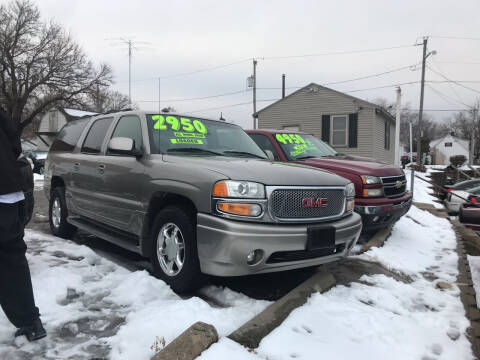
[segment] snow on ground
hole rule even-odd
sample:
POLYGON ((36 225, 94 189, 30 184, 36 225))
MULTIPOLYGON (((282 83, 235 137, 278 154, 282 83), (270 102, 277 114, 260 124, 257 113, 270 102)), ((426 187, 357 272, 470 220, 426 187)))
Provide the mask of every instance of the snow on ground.
POLYGON ((35 190, 40 189, 42 189, 44 185, 44 175, 42 175, 34 173, 34 188, 35 190))
POLYGON ((201 290, 222 306, 213 306, 198 297, 183 299, 178 296, 163 282, 142 271, 131 272, 98 255, 86 246, 81 246, 69 241, 27 230, 25 238, 29 247, 28 258, 30 264, 36 300, 49 335, 46 339, 30 344, 23 337, 13 340, 14 328, 0 310, 0 359, 90 359, 96 356, 114 359, 150 359, 154 353, 151 347, 157 338, 171 341, 196 321, 203 321, 214 325, 221 336, 225 336, 264 309, 270 302, 254 300, 230 290, 210 287, 201 290))
POLYGON ((468 255, 468 260, 471 271, 471 273, 473 284, 475 289, 476 295, 477 307, 480 303, 480 256, 472 256, 468 255))
POLYGON ((208 360, 228 358, 232 360, 261 359, 308 359, 403 360, 407 359, 430 360, 465 360, 474 358, 466 333, 469 323, 459 296, 459 290, 455 283, 458 272, 455 234, 447 220, 438 218, 413 206, 408 214, 395 225, 391 236, 382 248, 373 248, 357 258, 364 260, 378 262, 399 274, 398 280, 384 275, 364 276, 359 281, 348 286, 337 286, 323 294, 314 294, 305 305, 293 311, 283 324, 263 339, 255 353, 249 352, 225 337, 202 354, 200 360, 208 360), (449 290, 441 290, 436 286, 439 281, 446 281, 454 286, 449 290))
MULTIPOLYGON (((431 180, 426 175, 433 170, 429 169, 428 168, 427 173, 415 172, 415 175, 425 180, 415 177, 414 182, 414 188, 413 201, 418 202, 427 203, 432 205, 436 208, 443 208, 443 205, 436 202, 437 198, 429 194, 433 193, 433 191, 430 187, 431 186, 428 182, 431 180)), ((411 170, 405 169, 404 171, 406 176, 407 182, 407 189, 410 190, 411 188, 411 170)))

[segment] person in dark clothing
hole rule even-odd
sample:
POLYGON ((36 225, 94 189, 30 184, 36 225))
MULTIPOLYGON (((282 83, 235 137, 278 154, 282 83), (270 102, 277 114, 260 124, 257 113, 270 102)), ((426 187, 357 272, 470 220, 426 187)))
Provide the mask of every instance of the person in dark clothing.
POLYGON ((46 336, 46 332, 43 327, 38 309, 35 305, 29 266, 25 255, 27 247, 24 241, 24 219, 21 211, 26 185, 21 173, 17 160, 21 154, 20 136, 15 125, 0 107, 0 168, 2 173, 0 177, 0 304, 9 321, 18 328, 14 336, 25 335, 29 341, 37 340, 46 336))

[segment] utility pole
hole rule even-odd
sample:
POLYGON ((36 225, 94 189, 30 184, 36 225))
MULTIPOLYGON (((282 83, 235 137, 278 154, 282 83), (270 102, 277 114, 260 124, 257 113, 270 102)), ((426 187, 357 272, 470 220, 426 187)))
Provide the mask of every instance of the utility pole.
POLYGON ((400 135, 401 110, 401 88, 397 87, 396 93, 397 91, 396 113, 395 140, 395 152, 394 165, 396 166, 400 166, 400 143, 399 139, 400 135))
MULTIPOLYGON (((411 120, 409 124, 410 142, 410 164, 413 164, 413 145, 412 126, 412 122, 411 120)), ((410 179, 411 186, 411 190, 410 190, 413 197, 414 191, 414 179, 415 171, 414 167, 410 167, 411 175, 411 181, 410 179)))
POLYGON ((117 38, 107 39, 105 40, 111 40, 116 41, 111 45, 118 45, 122 46, 126 45, 128 48, 128 93, 129 103, 131 104, 132 102, 131 89, 131 70, 132 62, 133 50, 139 50, 139 45, 142 45, 149 44, 148 42, 133 40, 129 38, 121 37, 117 38))
POLYGON ((427 47, 428 37, 424 37, 423 42, 423 52, 422 63, 421 86, 420 100, 419 117, 418 127, 417 150, 417 165, 420 166, 421 162, 421 157, 422 155, 421 150, 422 126, 423 109, 424 95, 425 68, 427 55, 427 47))
POLYGON ((471 135, 470 145, 470 149, 469 164, 473 166, 475 151, 475 128, 477 123, 478 109, 477 107, 474 107, 473 112, 473 121, 471 135))
POLYGON ((131 66, 132 48, 132 40, 128 39, 127 44, 128 44, 128 48, 129 66, 129 104, 131 104, 131 66))
POLYGON ((256 72, 257 60, 253 59, 253 128, 255 129, 257 128, 256 111, 256 72))
POLYGON ((158 114, 161 114, 161 79, 159 76, 158 81, 158 111, 159 109, 158 114))

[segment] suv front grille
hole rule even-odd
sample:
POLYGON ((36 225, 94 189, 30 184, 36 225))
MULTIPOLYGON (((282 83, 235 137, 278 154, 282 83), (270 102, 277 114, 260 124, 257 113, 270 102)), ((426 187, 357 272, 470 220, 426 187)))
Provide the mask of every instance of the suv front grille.
POLYGON ((400 175, 402 176, 383 177, 381 178, 383 185, 384 193, 386 197, 396 197, 401 196, 405 193, 406 189, 406 180, 405 175, 400 175))
POLYGON ((293 220, 310 219, 317 219, 335 217, 343 214, 345 206, 345 196, 344 189, 275 189, 270 196, 270 206, 272 215, 279 219, 293 220), (316 201, 319 199, 327 199, 324 206, 304 206, 304 201, 316 201))

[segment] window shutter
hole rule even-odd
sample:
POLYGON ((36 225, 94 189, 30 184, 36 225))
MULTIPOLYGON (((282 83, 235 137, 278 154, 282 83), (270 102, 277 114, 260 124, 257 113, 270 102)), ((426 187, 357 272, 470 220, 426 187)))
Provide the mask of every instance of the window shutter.
POLYGON ((330 115, 322 115, 322 140, 327 143, 330 143, 330 115))
POLYGON ((349 129, 348 144, 350 148, 355 148, 357 147, 358 139, 358 113, 352 113, 354 114, 349 114, 349 129))

